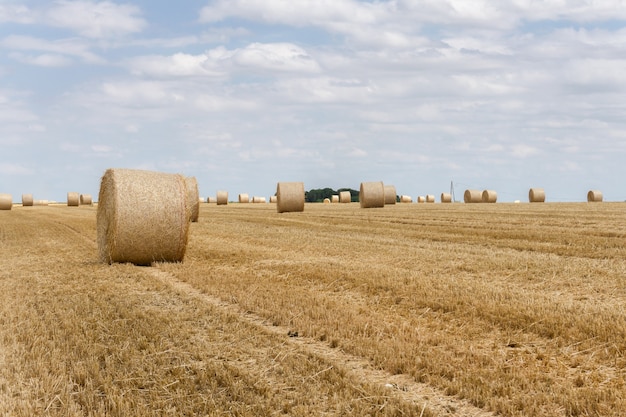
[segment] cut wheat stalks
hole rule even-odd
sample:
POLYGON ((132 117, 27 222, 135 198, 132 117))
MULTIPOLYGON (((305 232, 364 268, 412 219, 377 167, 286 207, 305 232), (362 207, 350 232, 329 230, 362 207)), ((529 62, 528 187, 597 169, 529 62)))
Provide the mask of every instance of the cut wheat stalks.
POLYGON ((531 188, 529 191, 529 202, 533 203, 540 202, 545 202, 545 192, 543 188, 531 188))
POLYGON ((33 196, 32 194, 22 194, 22 206, 26 207, 28 206, 32 206, 34 205, 34 201, 33 196))
POLYGON ((240 193, 238 196, 238 202, 241 203, 249 203, 250 201, 249 195, 246 193, 240 193))
POLYGON ((70 206, 75 207, 79 206, 80 200, 80 194, 77 192, 68 192, 67 195, 67 206, 70 206))
POLYGON ((185 180, 187 192, 187 201, 189 212, 189 220, 192 222, 197 222, 199 217, 199 195, 197 179, 194 177, 186 177, 185 180))
POLYGON ((441 203, 451 203, 452 201, 452 197, 451 193, 447 193, 443 192, 445 193, 441 193, 440 198, 441 203))
POLYGON ((590 190, 587 194, 587 201, 590 202, 602 202, 603 200, 603 195, 601 191, 597 190, 590 190))
POLYGON ((80 194, 79 200, 79 204, 82 205, 92 205, 93 203, 92 197, 91 194, 80 194))
POLYGON ((392 205, 396 204, 396 190, 395 186, 391 185, 384 185, 384 204, 387 205, 392 205))
POLYGON ((277 185, 276 197, 277 196, 277 213, 290 212, 302 212, 304 209, 305 194, 304 189, 304 183, 300 182, 279 182, 277 185))
POLYGON ((227 205, 228 203, 228 193, 227 191, 219 190, 221 191, 217 191, 216 198, 216 204, 219 205, 227 205))
POLYGON ((98 200, 97 219, 97 237, 100 260, 107 263, 120 262, 128 262, 140 265, 149 265, 156 261, 182 261, 185 253, 188 238, 189 222, 189 214, 187 188, 185 177, 181 175, 129 169, 108 169, 102 178, 98 200))
POLYGON ((484 190, 482 193, 482 202, 485 203, 496 203, 497 199, 497 192, 493 190, 484 190))
POLYGON ((468 189, 464 191, 464 202, 467 203, 482 203, 482 194, 480 190, 468 189))
POLYGON ((359 200, 361 208, 377 208, 384 207, 385 203, 385 194, 384 185, 382 181, 378 181, 376 182, 362 182, 360 185, 359 200))
POLYGON ((12 195, 10 194, 6 194, 2 193, 4 194, 0 194, 0 210, 11 210, 13 205, 12 200, 12 195))
POLYGON ((348 191, 341 191, 339 194, 339 202, 342 203, 350 203, 351 201, 351 193, 348 191))

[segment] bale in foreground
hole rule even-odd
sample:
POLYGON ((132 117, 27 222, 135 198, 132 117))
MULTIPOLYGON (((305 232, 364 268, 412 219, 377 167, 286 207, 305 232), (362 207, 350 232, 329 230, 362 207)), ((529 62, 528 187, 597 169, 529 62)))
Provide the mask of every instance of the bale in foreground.
POLYGON ((385 203, 385 191, 383 181, 377 182, 361 182, 360 187, 359 199, 361 208, 377 208, 384 207, 385 203))
POLYGON ((22 194, 22 206, 25 207, 29 206, 27 207, 33 206, 34 202, 33 195, 31 194, 22 194))
POLYGON ((77 192, 68 192, 67 195, 67 206, 76 207, 80 206, 79 205, 80 199, 80 194, 77 192))
POLYGON ((12 195, 8 194, 0 194, 0 210, 11 210, 13 205, 12 200, 12 195))
POLYGON ((300 212, 304 211, 305 194, 304 189, 304 184, 301 182, 279 182, 277 185, 277 190, 276 194, 277 198, 277 213, 290 212, 300 212))
POLYGON ((464 193, 464 203, 482 203, 482 193, 480 190, 470 189, 466 189, 464 193))
POLYGON ((100 260, 107 263, 120 262, 129 262, 139 265, 148 265, 156 261, 182 261, 186 250, 189 226, 187 189, 185 177, 181 175, 129 169, 108 169, 102 178, 98 200, 97 219, 97 237, 100 260))
POLYGON ((541 203, 545 202, 545 198, 546 198, 545 192, 543 188, 531 188, 529 191, 529 202, 534 203, 540 202, 541 203))
POLYGON ((384 204, 387 205, 395 205, 396 203, 396 190, 395 186, 391 185, 384 185, 384 204))
POLYGON ((192 222, 198 222, 199 216, 199 195, 197 179, 194 177, 186 177, 185 180, 186 181, 189 215, 189 220, 192 222))

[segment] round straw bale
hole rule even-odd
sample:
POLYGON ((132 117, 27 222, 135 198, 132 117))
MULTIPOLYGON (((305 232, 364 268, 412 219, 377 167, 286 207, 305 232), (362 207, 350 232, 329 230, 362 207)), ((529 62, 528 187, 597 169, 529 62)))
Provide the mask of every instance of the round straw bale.
POLYGON ((545 202, 545 192, 543 188, 531 188, 529 191, 529 202, 533 203, 538 202, 545 202))
POLYGON ((323 203, 326 204, 330 204, 330 202, 331 202, 329 198, 324 198, 323 203))
POLYGON ((195 177, 186 177, 185 180, 187 192, 187 196, 188 200, 187 203, 189 211, 189 220, 192 222, 198 222, 199 214, 199 194, 197 180, 195 177))
POLYGON ((467 203, 481 203, 482 201, 482 194, 480 190, 467 189, 464 193, 464 202, 467 203))
POLYGON ((597 190, 590 190, 587 194, 587 201, 590 202, 602 202, 603 200, 603 195, 601 191, 597 190))
POLYGON ((242 193, 238 195, 238 199, 239 203, 249 203, 250 199, 248 194, 246 193, 242 193))
POLYGON ((385 203, 385 192, 384 185, 382 181, 376 182, 362 182, 360 185, 359 199, 361 208, 377 208, 384 207, 385 203))
POLYGON ((204 198, 203 197, 199 197, 198 201, 200 204, 205 203, 208 201, 204 198))
POLYGON ((339 195, 332 195, 331 198, 331 203, 339 203, 339 195))
POLYGON ((423 196, 418 196, 417 199, 417 203, 424 203, 426 202, 426 198, 423 196))
POLYGON ((451 193, 447 193, 443 192, 445 193, 441 193, 440 198, 441 203, 451 203, 452 201, 452 197, 451 193))
POLYGON ((254 196, 252 199, 252 202, 255 203, 266 203, 266 201, 265 197, 258 196, 254 196))
POLYGON ((207 200, 206 198, 207 203, 217 204, 218 201, 216 197, 207 197, 207 200))
POLYGON ((79 201, 80 201, 80 205, 91 205, 93 204, 92 197, 90 194, 80 194, 79 201))
POLYGON ((227 205, 228 203, 228 192, 226 191, 221 190, 216 192, 216 204, 219 205, 227 205))
POLYGON ((277 196, 275 195, 271 196, 270 197, 270 203, 276 203, 277 201, 277 196))
POLYGON ((304 187, 304 183, 300 182, 279 182, 277 185, 277 190, 276 194, 277 198, 277 213, 290 212, 300 212, 304 211, 305 194, 304 187))
POLYGON ((33 206, 34 204, 33 195, 31 194, 22 194, 22 206, 33 206))
POLYGON ((484 190, 482 193, 482 202, 485 203, 496 203, 497 199, 497 192, 493 190, 484 190))
POLYGON ((341 191, 339 194, 339 202, 342 203, 350 203, 351 201, 351 195, 350 191, 341 191))
POLYGON ((387 205, 392 205, 396 204, 396 190, 395 186, 391 185, 385 185, 384 188, 384 204, 387 205))
POLYGON ((67 195, 67 206, 79 206, 80 198, 80 194, 77 192, 68 192, 67 195))
POLYGON ((400 198, 400 202, 403 203, 412 203, 412 197, 408 195, 401 195, 400 198))
POLYGON ((435 203, 435 196, 433 195, 426 195, 425 200, 426 198, 426 203, 435 203))
POLYGON ((97 239, 100 259, 105 263, 122 262, 129 262, 140 265, 148 265, 156 261, 182 261, 186 250, 189 226, 189 201, 187 191, 187 181, 183 175, 128 169, 108 169, 102 177, 98 199, 97 220, 97 239))
POLYGON ((12 200, 12 195, 10 194, 6 194, 2 193, 4 194, 0 194, 0 210, 11 210, 13 205, 12 200))
POLYGON ((34 200, 34 203, 32 203, 36 206, 46 206, 50 203, 49 202, 48 200, 34 200))

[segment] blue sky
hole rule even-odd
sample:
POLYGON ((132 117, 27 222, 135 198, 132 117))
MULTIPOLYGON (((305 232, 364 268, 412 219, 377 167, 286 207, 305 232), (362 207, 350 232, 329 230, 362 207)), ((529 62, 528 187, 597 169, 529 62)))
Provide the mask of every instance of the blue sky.
POLYGON ((0 1, 0 190, 19 202, 22 193, 33 193, 36 199, 64 201, 68 190, 97 195, 101 175, 110 167, 137 168, 180 173, 198 178, 201 197, 213 196, 217 190, 228 190, 232 200, 240 193, 263 196, 273 195, 278 181, 303 181, 306 188, 359 188, 360 181, 383 181, 396 186, 397 193, 414 196, 447 192, 453 180, 458 198, 466 188, 497 190, 499 201, 527 200, 529 187, 544 187, 547 201, 585 201, 587 190, 600 189, 608 201, 626 201, 626 99, 626 2, 614 0, 520 0, 496 2, 488 0, 365 1, 345 0, 229 0, 174 2, 166 1, 0 1))

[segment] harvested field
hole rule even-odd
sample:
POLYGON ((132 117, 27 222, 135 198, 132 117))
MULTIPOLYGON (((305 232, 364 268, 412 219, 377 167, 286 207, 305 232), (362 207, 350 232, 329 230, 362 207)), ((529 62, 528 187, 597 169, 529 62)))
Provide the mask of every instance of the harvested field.
POLYGON ((0 212, 0 415, 23 416, 291 415, 528 416, 621 416, 626 406, 626 203, 600 203, 397 205, 362 211, 357 204, 307 204, 304 212, 280 214, 270 205, 201 205, 199 221, 191 224, 184 263, 160 263, 150 267, 98 263, 95 207, 39 206, 0 212))

